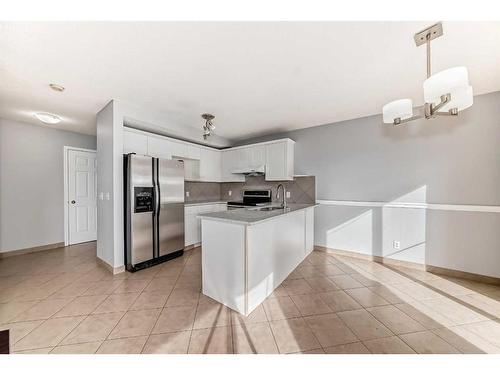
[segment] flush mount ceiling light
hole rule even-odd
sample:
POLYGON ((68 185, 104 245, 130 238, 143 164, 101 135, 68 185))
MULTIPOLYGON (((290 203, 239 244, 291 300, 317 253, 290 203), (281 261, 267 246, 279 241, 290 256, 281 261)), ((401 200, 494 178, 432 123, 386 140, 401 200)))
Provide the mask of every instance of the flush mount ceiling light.
POLYGON ((204 119, 205 119, 205 123, 203 126, 203 135, 204 139, 207 139, 208 135, 209 137, 215 129, 215 126, 212 121, 215 117, 214 115, 206 113, 205 113, 200 116, 204 119))
POLYGON ((429 119, 438 116, 457 116, 459 112, 470 107, 473 103, 473 91, 469 83, 467 67, 457 67, 446 69, 431 76, 431 54, 430 41, 443 35, 442 23, 437 23, 415 34, 414 39, 417 47, 424 44, 426 45, 427 53, 427 79, 423 82, 424 99, 423 114, 413 115, 413 105, 411 99, 402 99, 391 102, 387 104, 383 107, 383 122, 395 125, 399 125, 414 120, 422 118, 429 119))
POLYGON ((66 88, 61 85, 57 85, 59 84, 50 83, 52 84, 49 84, 49 87, 53 90, 57 92, 63 92, 65 89, 66 88))
POLYGON ((57 124, 61 122, 61 118, 58 116, 53 114, 42 112, 38 112, 33 115, 37 118, 37 119, 46 124, 50 124, 52 125, 57 124))

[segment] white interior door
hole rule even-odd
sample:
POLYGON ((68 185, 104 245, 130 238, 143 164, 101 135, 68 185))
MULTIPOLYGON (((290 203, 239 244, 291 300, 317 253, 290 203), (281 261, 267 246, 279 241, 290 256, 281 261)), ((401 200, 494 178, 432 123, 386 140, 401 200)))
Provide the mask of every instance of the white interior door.
POLYGON ((86 151, 68 150, 68 244, 74 244, 96 240, 97 236, 97 207, 96 203, 97 197, 97 182, 96 159, 96 153, 91 151, 86 151))

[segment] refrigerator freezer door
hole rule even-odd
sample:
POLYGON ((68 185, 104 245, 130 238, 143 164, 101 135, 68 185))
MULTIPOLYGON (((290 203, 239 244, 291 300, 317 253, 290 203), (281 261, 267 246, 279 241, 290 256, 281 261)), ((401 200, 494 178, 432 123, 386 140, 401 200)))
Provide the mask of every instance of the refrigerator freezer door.
POLYGON ((133 266, 139 263, 153 259, 153 204, 154 200, 153 183, 153 171, 152 164, 153 160, 151 157, 135 155, 129 155, 128 168, 128 202, 125 214, 129 215, 128 221, 130 225, 127 248, 127 262, 133 266))
POLYGON ((159 201, 158 224, 158 255, 162 256, 180 250, 184 249, 184 166, 182 161, 158 159, 158 188, 160 197, 159 201))

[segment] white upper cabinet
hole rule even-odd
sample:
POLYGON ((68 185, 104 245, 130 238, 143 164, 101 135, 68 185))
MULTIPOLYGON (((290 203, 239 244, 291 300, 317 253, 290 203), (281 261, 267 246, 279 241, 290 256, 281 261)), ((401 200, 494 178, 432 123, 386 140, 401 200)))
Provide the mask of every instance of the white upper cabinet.
POLYGON ((265 179, 269 181, 292 180, 294 173, 294 142, 290 139, 283 139, 221 150, 211 148, 183 141, 177 140, 132 129, 125 128, 123 134, 123 153, 134 153, 167 159, 178 158, 185 160, 186 179, 193 181, 218 182, 245 182, 245 175, 241 173, 232 173, 244 170, 250 170, 265 167, 265 179))
POLYGON ((135 153, 141 155, 148 155, 148 138, 146 135, 137 133, 132 131, 125 130, 123 140, 123 154, 135 153))
POLYGON ((202 148, 202 147, 193 144, 189 144, 187 147, 187 157, 191 159, 201 160, 202 148))
POLYGON ((231 150, 224 150, 221 152, 222 156, 222 182, 245 182, 245 176, 241 174, 235 174, 231 172, 241 168, 241 150, 237 149, 231 150))
POLYGON ((263 166, 265 166, 266 162, 266 146, 264 145, 256 145, 248 148, 248 163, 251 168, 255 168, 263 166))
POLYGON ((269 181, 292 180, 294 172, 294 141, 288 139, 276 140, 278 141, 267 142, 260 144, 238 147, 222 151, 222 181, 227 182, 238 182, 245 181, 245 175, 238 173, 232 173, 236 171, 256 169, 263 166, 265 167, 265 179, 269 181))
POLYGON ((162 138, 154 136, 148 136, 148 155, 154 157, 166 159, 170 159, 172 156, 172 151, 171 142, 165 138, 162 138))
POLYGON ((286 139, 267 144, 266 145, 266 180, 270 181, 289 180, 293 180, 294 170, 294 140, 286 139))
POLYGON ((174 157, 185 158, 189 158, 189 148, 188 144, 185 143, 180 141, 168 140, 171 145, 171 156, 174 157))
POLYGON ((200 181, 217 182, 221 182, 221 181, 222 153, 218 150, 211 150, 207 148, 200 148, 201 153, 200 156, 200 181))

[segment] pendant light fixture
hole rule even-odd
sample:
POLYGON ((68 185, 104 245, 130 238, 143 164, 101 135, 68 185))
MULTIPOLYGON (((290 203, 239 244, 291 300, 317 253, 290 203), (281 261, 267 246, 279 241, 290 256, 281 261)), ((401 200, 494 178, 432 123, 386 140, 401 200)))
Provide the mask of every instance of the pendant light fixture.
POLYGON ((212 121, 215 117, 214 115, 206 113, 205 113, 200 116, 204 119, 205 119, 205 123, 203 126, 203 136, 205 140, 206 140, 208 136, 210 136, 215 129, 215 126, 212 121))
POLYGON ((423 114, 413 115, 413 104, 411 99, 402 99, 391 102, 387 104, 383 107, 383 122, 395 125, 399 125, 414 120, 422 118, 430 119, 439 116, 457 116, 459 112, 470 107, 473 103, 473 92, 472 88, 469 84, 468 72, 466 67, 453 67, 431 75, 431 55, 430 42, 435 39, 443 35, 442 23, 437 23, 415 34, 414 39, 417 47, 425 44, 427 52, 427 79, 423 82, 424 99, 425 103, 423 109, 423 114))

